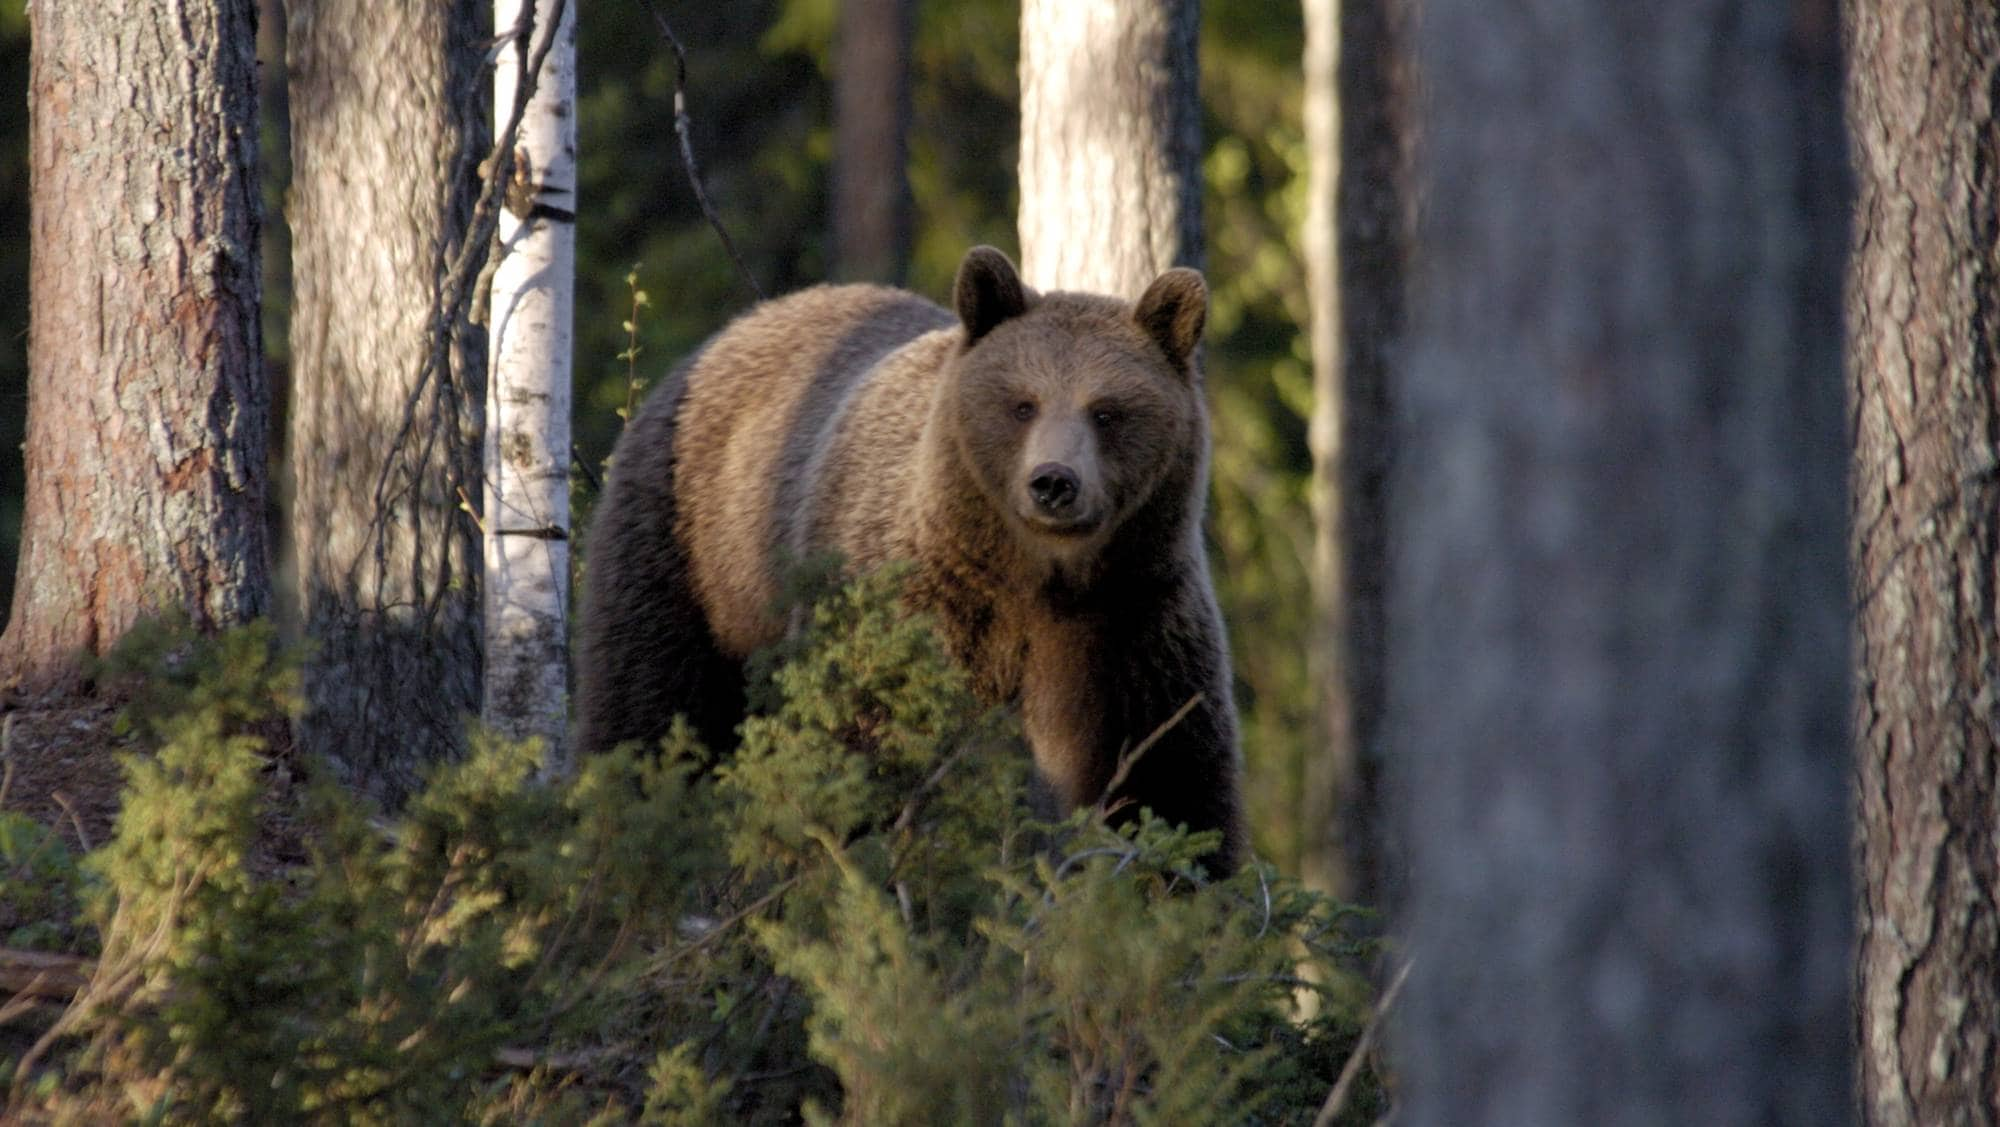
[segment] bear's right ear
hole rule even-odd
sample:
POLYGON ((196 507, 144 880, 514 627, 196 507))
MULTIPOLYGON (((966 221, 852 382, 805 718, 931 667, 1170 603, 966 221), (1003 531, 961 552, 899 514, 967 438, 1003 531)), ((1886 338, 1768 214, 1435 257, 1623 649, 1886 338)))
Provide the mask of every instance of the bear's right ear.
POLYGON ((1159 345, 1172 363, 1178 366, 1187 364, 1199 343, 1204 328, 1207 309, 1208 291, 1202 275, 1193 269, 1183 267, 1166 270, 1151 284, 1135 305, 1134 319, 1159 345))
POLYGON ((967 345, 975 343, 1000 324, 1027 311, 1029 295, 1013 263, 1004 253, 990 246, 981 246, 971 248, 961 263, 954 286, 954 300, 956 311, 965 330, 967 345))

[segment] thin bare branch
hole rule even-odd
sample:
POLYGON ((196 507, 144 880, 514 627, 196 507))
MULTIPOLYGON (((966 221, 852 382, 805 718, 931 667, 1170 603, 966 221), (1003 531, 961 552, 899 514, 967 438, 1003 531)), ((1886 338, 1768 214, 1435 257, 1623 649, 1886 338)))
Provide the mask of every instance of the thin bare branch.
POLYGON ((1314 1127, 1329 1127, 1346 1107, 1364 1061, 1372 1049, 1384 1019, 1399 995, 1410 973, 1412 962, 1406 960, 1384 992, 1327 1098, 1314 1120, 1314 1127))
POLYGON ((1104 791, 1104 798, 1108 800, 1126 780, 1131 770, 1146 753, 1152 749, 1165 734, 1179 724, 1196 707, 1204 700, 1204 694, 1196 693, 1169 718, 1155 729, 1128 753, 1121 755, 1114 775, 1104 791))
POLYGON ((762 301, 766 296, 749 269, 709 199, 704 188, 691 142, 691 122, 686 108, 687 70, 685 50, 665 18, 649 0, 637 0, 653 20, 673 51, 676 59, 676 72, 674 102, 674 127, 683 164, 698 205, 734 263, 743 282, 757 300, 762 301))
MULTIPOLYGON (((371 529, 367 540, 374 548, 378 591, 386 586, 389 563, 383 526, 388 519, 391 481, 398 468, 407 464, 401 455, 417 423, 421 407, 435 380, 440 393, 432 399, 432 425, 426 428, 427 445, 456 420, 439 417, 447 400, 456 402, 456 388, 452 388, 450 354, 461 324, 472 323, 472 304, 479 291, 477 282, 493 253, 498 211, 513 173, 516 139, 529 100, 533 97, 544 62, 554 43, 568 0, 553 0, 547 34, 529 51, 516 52, 521 64, 512 105, 486 159, 477 166, 484 184, 457 250, 442 274, 431 311, 427 347, 375 486, 371 529)), ((525 6, 520 24, 500 38, 533 42, 535 6, 525 6)), ((449 586, 449 576, 441 576, 423 607, 426 622, 433 618, 449 586)), ((449 485, 463 497, 466 493, 465 475, 448 459, 449 485)), ((365 548, 350 567, 350 588, 366 553, 365 548)), ((454 184, 461 179, 468 154, 461 151, 454 184)), ((483 94, 484 86, 474 81, 466 96, 473 99, 483 94)))

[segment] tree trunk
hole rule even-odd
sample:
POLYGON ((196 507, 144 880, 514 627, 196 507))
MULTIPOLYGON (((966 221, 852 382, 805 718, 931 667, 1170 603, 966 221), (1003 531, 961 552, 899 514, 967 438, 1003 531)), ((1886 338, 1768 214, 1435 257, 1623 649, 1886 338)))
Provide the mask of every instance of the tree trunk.
MULTIPOLYGON (((560 0, 535 3, 534 42, 555 35, 520 123, 506 208, 499 217, 500 255, 490 288, 489 325, 493 368, 487 405, 484 609, 484 720, 513 738, 540 737, 551 767, 563 763, 568 723, 569 467, 575 258, 576 102, 575 5, 560 0), (560 3, 560 27, 547 27, 560 3)), ((529 44, 517 39, 500 53, 495 72, 496 131, 512 111, 529 44)), ((523 7, 521 0, 496 0, 495 28, 515 27, 523 7)))
POLYGON ((294 483, 293 522, 303 630, 315 649, 306 669, 307 707, 300 726, 301 744, 338 764, 352 781, 393 802, 413 783, 422 765, 454 752, 479 701, 479 533, 462 504, 478 511, 486 346, 483 332, 437 309, 448 265, 464 236, 488 139, 481 58, 485 6, 474 1, 292 0, 288 40, 294 175, 288 209, 293 231, 293 390, 290 457, 294 483), (449 336, 446 363, 430 359, 442 336, 449 336))
POLYGON ((910 115, 910 74, 911 0, 841 0, 835 63, 835 138, 833 172, 834 275, 845 280, 900 284, 907 269, 911 236, 911 194, 906 172, 910 115))
POLYGON ((1995 722, 2000 692, 2000 480, 2000 97, 2000 12, 1990 4, 1854 0, 1849 9, 1850 121, 1860 169, 1854 264, 1848 298, 1854 421, 1853 520, 1860 649, 1857 707, 1861 927, 1858 948, 1860 1089, 1866 1121, 1878 1125, 2000 1124, 2000 731, 1995 722))
POLYGON ((1304 874, 1309 881, 1352 901, 1380 901, 1382 872, 1378 787, 1383 696, 1383 492, 1389 451, 1386 439, 1389 348, 1402 327, 1407 195, 1400 138, 1402 34, 1385 0, 1305 0, 1305 123, 1310 167, 1303 249, 1310 297, 1314 401, 1309 433, 1313 457, 1312 497, 1315 531, 1312 583, 1317 627, 1312 660, 1322 746, 1308 761, 1301 816, 1305 832, 1304 874))
POLYGON ((22 546, 10 619, 0 649, 0 681, 47 687, 75 679, 79 655, 102 653, 142 615, 180 611, 205 630, 248 620, 266 611, 270 585, 264 515, 268 398, 260 354, 255 7, 253 0, 191 0, 173 12, 150 3, 43 3, 32 6, 30 164, 32 185, 29 409, 22 546))
POLYGON ((1200 186, 1200 110, 1197 92, 1198 0, 1024 0, 1021 27, 1021 138, 1019 223, 1023 279, 1036 288, 1092 291, 1135 299, 1161 271, 1175 265, 1199 266, 1201 239, 1200 186))
POLYGON ((1397 386, 1389 612, 1392 763, 1409 857, 1406 930, 1414 966, 1399 1035, 1408 1124, 1835 1124, 1849 1119, 1847 722, 1849 626, 1844 547, 1839 277, 1848 216, 1834 0, 1618 5, 1569 0, 1524 15, 1468 0, 1429 0, 1419 34, 1428 197, 1415 271, 1410 361, 1397 386))

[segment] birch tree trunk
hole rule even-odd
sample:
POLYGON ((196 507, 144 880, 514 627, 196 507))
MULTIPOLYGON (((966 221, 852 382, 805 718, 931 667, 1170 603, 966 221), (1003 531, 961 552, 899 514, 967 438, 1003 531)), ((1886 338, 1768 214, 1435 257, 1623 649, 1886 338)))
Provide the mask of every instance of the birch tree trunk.
POLYGON ((1307 762, 1301 816, 1304 833, 1304 874, 1310 882, 1350 900, 1379 903, 1383 873, 1379 796, 1383 663, 1384 485, 1388 460, 1388 354, 1402 326, 1407 205, 1401 138, 1403 37, 1386 0, 1305 0, 1304 113, 1309 163, 1308 204, 1302 241, 1310 300, 1314 399, 1309 435, 1313 456, 1312 498, 1315 537, 1312 582, 1317 629, 1312 650, 1321 745, 1307 762))
POLYGON ((1665 6, 1553 1, 1528 14, 1467 0, 1428 0, 1418 38, 1425 98, 1426 211, 1419 239, 1410 362, 1397 387, 1390 588, 1392 755, 1409 855, 1407 934, 1413 967, 1398 1037, 1409 1125, 1836 1124, 1850 1119, 1849 844, 1844 758, 1849 677, 1839 283, 1847 220, 1836 3, 1705 0, 1665 6))
POLYGON ((1023 0, 1021 28, 1021 139, 1019 223, 1024 281, 1039 289, 1081 290, 1134 298, 1162 271, 1174 265, 1199 266, 1201 239, 1200 184, 1200 117, 1197 56, 1198 0, 1023 0))
MULTIPOLYGON (((541 737, 552 768, 563 762, 568 720, 569 480, 576 191, 576 101, 575 4, 541 0, 534 7, 534 42, 555 35, 521 119, 506 209, 499 218, 500 259, 491 279, 489 317, 492 372, 487 406, 484 618, 484 719, 511 737, 541 737), (560 5, 560 24, 548 26, 560 5)), ((517 38, 501 51, 495 71, 496 132, 511 112, 530 44, 517 38)), ((514 27, 522 14, 522 0, 495 0, 495 28, 514 27)))
POLYGON ((36 689, 74 681, 79 656, 104 653, 140 616, 178 610, 207 630, 264 614, 269 596, 265 495, 268 391, 261 365, 254 0, 190 0, 175 10, 124 0, 99 3, 42 3, 31 6, 30 86, 31 272, 26 488, 21 551, 11 614, 0 644, 0 680, 36 689))
POLYGON ((353 783, 393 802, 415 783, 422 766, 456 752, 479 701, 479 533, 466 507, 479 508, 486 340, 465 318, 439 313, 439 293, 477 197, 476 166, 488 145, 481 49, 489 7, 480 0, 292 0, 288 33, 293 172, 288 211, 293 231, 292 401, 290 458, 294 483, 293 526, 303 630, 315 649, 305 669, 306 705, 299 742, 342 767, 353 783))
POLYGON ((1849 6, 1850 120, 1860 179, 1848 315, 1854 417, 1853 518, 1860 654, 1856 709, 1861 925, 1858 948, 1860 1088, 1866 1121, 1885 1127, 2000 1123, 2000 715, 2000 356, 2000 10, 1989 4, 1855 0, 1849 6))
POLYGON ((841 0, 835 59, 835 130, 832 207, 835 275, 845 280, 901 284, 907 269, 911 237, 911 193, 906 172, 910 118, 910 49, 912 0, 841 0))

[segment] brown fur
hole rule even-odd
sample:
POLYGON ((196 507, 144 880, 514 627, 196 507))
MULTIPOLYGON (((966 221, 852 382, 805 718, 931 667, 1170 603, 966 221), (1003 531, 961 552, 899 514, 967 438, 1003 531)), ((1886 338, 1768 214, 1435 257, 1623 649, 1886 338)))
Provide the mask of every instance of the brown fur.
POLYGON ((958 317, 905 292, 869 286, 820 287, 762 305, 726 328, 650 399, 621 441, 591 539, 580 684, 580 745, 587 750, 663 735, 674 711, 689 711, 709 742, 722 746, 742 708, 741 661, 786 628, 774 610, 782 561, 831 548, 856 571, 911 560, 910 602, 935 616, 947 647, 989 701, 1018 701, 1042 782, 1064 806, 1099 801, 1119 758, 1197 695, 1201 702, 1138 761, 1119 793, 1175 822, 1225 830, 1220 866, 1233 869, 1244 853, 1233 708, 1225 642, 1199 538, 1209 429, 1193 358, 1207 293, 1194 271, 1169 271, 1134 305, 1098 296, 1028 291, 1000 252, 978 247, 966 257, 955 293, 958 317), (1054 520, 1030 500, 1029 475, 1054 462, 1076 470, 1076 505, 1054 520))

